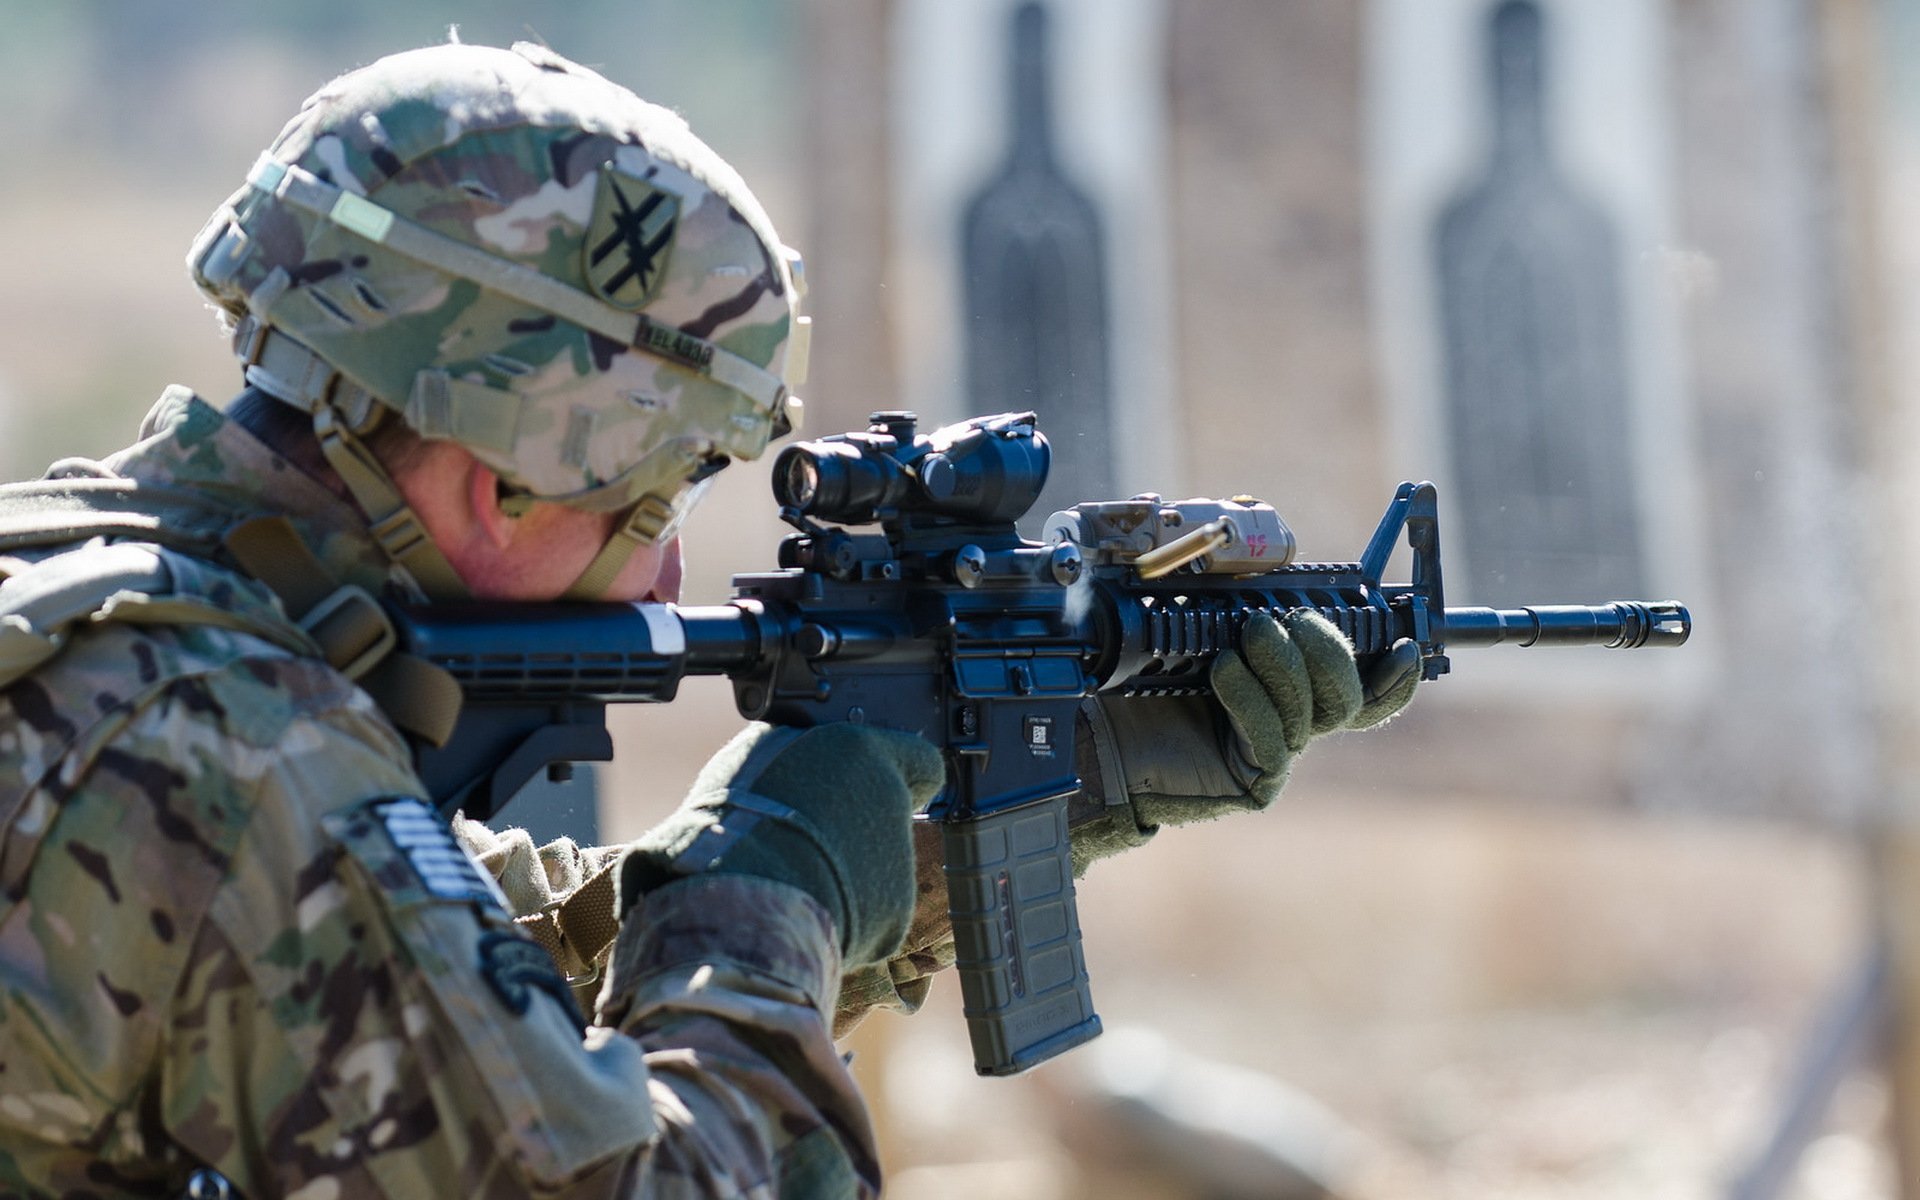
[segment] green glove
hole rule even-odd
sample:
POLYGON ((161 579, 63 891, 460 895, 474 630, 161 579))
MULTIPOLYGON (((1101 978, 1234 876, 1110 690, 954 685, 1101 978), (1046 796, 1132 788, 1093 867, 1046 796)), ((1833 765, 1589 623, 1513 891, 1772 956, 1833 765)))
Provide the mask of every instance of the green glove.
POLYGON ((624 861, 621 883, 623 914, 637 896, 683 876, 707 872, 749 875, 795 886, 823 905, 835 923, 846 966, 882 961, 900 947, 913 914, 916 890, 911 828, 913 814, 937 796, 945 777, 943 760, 935 747, 912 735, 860 725, 835 724, 800 730, 752 724, 706 764, 681 808, 636 842, 624 861))
POLYGON ((1144 842, 1158 828, 1268 807, 1283 787, 1295 756, 1315 737, 1339 729, 1364 729, 1383 723, 1410 702, 1421 672, 1417 645, 1403 639, 1361 674, 1349 642, 1320 614, 1301 609, 1278 621, 1260 614, 1247 622, 1238 651, 1217 656, 1210 673, 1216 704, 1207 697, 1095 697, 1083 710, 1082 794, 1072 813, 1075 869, 1144 842))

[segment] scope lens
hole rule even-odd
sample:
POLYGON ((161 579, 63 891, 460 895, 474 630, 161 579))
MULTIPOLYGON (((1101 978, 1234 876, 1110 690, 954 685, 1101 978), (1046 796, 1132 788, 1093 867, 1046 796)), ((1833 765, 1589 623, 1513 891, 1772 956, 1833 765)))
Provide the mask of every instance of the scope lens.
POLYGON ((788 454, 781 480, 784 502, 803 511, 810 509, 818 496, 820 478, 818 465, 813 456, 804 452, 788 454))
POLYGON ((775 462, 772 482, 777 502, 823 521, 844 524, 872 521, 879 510, 899 503, 914 481, 890 454, 891 443, 879 450, 863 441, 833 438, 788 446, 775 462))

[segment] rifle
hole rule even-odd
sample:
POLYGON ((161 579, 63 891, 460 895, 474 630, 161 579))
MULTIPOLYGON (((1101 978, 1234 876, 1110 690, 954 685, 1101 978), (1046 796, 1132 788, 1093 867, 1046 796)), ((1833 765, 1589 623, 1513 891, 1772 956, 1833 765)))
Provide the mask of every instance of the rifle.
POLYGON ((1166 503, 1156 496, 1078 505, 1049 519, 1046 541, 1027 541, 1014 528, 1044 486, 1051 452, 1031 412, 974 418, 921 436, 910 412, 877 412, 869 429, 791 445, 775 461, 773 487, 784 520, 798 531, 781 542, 776 572, 735 575, 731 602, 711 607, 645 603, 420 606, 397 614, 402 648, 453 674, 466 700, 448 744, 417 747, 416 769, 442 809, 487 818, 543 767, 562 779, 569 763, 611 759, 605 704, 670 701, 686 675, 728 675, 742 716, 794 727, 853 720, 914 732, 944 751, 949 782, 924 819, 940 822, 961 989, 978 1072, 1015 1074, 1099 1034, 1083 956, 1069 857, 1067 799, 1075 790, 1075 713, 1096 690, 1131 695, 1207 692, 1210 660, 1232 647, 1249 616, 1310 607, 1334 622, 1363 664, 1406 638, 1418 644, 1424 679, 1447 673, 1449 648, 1492 645, 1678 646, 1689 636, 1690 614, 1676 602, 1491 609, 1444 606, 1434 486, 1402 484, 1358 563, 1294 562, 1294 536, 1271 507, 1250 498, 1166 503), (1412 552, 1412 582, 1388 586, 1381 580, 1403 531, 1412 552))

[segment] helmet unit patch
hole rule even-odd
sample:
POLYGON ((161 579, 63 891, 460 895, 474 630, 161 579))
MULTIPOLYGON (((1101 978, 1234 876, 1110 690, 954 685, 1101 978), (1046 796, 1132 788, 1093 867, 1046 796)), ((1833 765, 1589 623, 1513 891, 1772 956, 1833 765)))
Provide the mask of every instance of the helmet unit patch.
POLYGON ((605 165, 601 169, 593 216, 584 242, 585 274, 594 292, 611 304, 635 312, 647 304, 664 275, 679 216, 679 198, 644 179, 605 165))

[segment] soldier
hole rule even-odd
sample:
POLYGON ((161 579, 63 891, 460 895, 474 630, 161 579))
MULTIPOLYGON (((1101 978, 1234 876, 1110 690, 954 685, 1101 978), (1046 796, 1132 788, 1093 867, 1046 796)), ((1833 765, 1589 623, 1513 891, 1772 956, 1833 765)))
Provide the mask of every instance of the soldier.
MULTIPOLYGON (((880 1003, 911 1009, 952 953, 938 904, 916 904, 911 816, 942 784, 940 755, 921 740, 864 727, 748 728, 713 760, 680 810, 633 848, 583 849, 441 822, 410 769, 407 736, 444 736, 455 696, 426 664, 390 653, 377 596, 413 601, 675 598, 678 522, 715 470, 786 431, 803 347, 798 266, 741 180, 676 117, 545 49, 444 46, 394 56, 334 80, 308 102, 193 246, 194 279, 229 320, 247 385, 223 414, 182 388, 163 393, 132 446, 101 463, 63 460, 41 481, 0 490, 0 1193, 30 1196, 179 1195, 297 1196, 873 1194, 880 1178, 867 1117, 830 1033, 880 1003), (605 928, 586 950, 543 925, 561 900, 605 928), (560 966, 563 952, 604 969, 585 1022, 560 966)), ((1270 803, 1293 755, 1316 732, 1383 720, 1412 694, 1409 653, 1365 687, 1339 635, 1311 620, 1258 626, 1215 670, 1223 710, 1202 699, 1088 708, 1091 751, 1075 840, 1080 863, 1142 841, 1155 826, 1270 803)))

